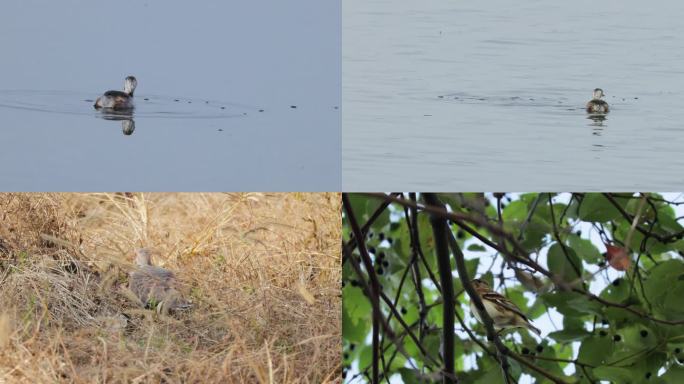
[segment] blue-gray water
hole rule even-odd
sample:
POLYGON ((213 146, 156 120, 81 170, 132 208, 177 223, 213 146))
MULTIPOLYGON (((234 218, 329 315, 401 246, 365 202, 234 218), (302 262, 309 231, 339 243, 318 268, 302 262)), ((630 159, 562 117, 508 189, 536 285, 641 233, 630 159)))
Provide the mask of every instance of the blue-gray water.
POLYGON ((20 191, 41 190, 58 191, 131 190, 159 191, 254 190, 339 190, 341 181, 340 129, 340 2, 315 0, 227 2, 215 1, 120 0, 113 2, 83 1, 28 1, 2 1, 0 14, 0 189, 20 191), (135 130, 124 136, 122 121, 105 119, 92 108, 92 100, 107 89, 122 89, 124 76, 137 76, 135 130))
POLYGON ((684 3, 677 1, 527 1, 427 1, 350 0, 343 3, 343 190, 680 190, 684 185, 682 148, 684 144, 684 3), (603 88, 613 109, 605 121, 598 123, 588 119, 583 109, 595 87, 603 88))

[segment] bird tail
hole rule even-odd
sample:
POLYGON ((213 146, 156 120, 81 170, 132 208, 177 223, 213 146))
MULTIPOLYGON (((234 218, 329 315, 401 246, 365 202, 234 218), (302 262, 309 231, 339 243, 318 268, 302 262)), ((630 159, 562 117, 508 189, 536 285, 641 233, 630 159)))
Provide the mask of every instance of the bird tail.
POLYGON ((526 328, 535 333, 539 336, 541 336, 541 334, 540 330, 532 325, 528 322, 527 322, 525 326, 526 328))

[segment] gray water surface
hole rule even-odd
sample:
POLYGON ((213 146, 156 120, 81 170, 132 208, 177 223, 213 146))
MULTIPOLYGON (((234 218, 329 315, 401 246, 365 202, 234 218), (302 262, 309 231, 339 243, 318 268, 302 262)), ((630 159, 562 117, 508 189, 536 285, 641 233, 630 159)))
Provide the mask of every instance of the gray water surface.
POLYGON ((343 186, 344 190, 681 190, 684 186, 682 146, 684 139, 684 3, 676 1, 541 1, 427 1, 349 0, 343 4, 343 186), (583 108, 595 87, 603 87, 612 110, 602 122, 589 119, 583 108))
POLYGON ((315 0, 227 2, 217 0, 198 2, 157 0, 104 2, 82 1, 10 1, 0 4, 0 190, 11 191, 278 191, 339 190, 341 182, 340 95, 340 2, 315 0), (136 108, 132 116, 107 116, 92 109, 93 101, 107 89, 121 90, 125 75, 137 76, 136 108))

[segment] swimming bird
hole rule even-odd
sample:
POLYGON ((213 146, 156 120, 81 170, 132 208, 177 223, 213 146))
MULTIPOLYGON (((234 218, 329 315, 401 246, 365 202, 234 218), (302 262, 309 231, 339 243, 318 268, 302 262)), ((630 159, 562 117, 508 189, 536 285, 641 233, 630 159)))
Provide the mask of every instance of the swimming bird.
POLYGON ((135 89, 137 86, 137 79, 133 76, 129 76, 125 78, 123 91, 111 90, 106 92, 95 101, 94 108, 96 109, 125 110, 134 109, 133 98, 135 89))
POLYGON ((129 274, 129 288, 140 300, 147 307, 156 308, 157 312, 162 312, 166 314, 170 311, 184 310, 192 307, 191 303, 183 298, 177 289, 179 285, 172 271, 152 265, 151 260, 151 250, 147 248, 140 248, 135 251, 136 256, 135 261, 138 268, 129 274))
POLYGON ((597 87, 593 92, 593 98, 586 105, 586 111, 589 113, 609 113, 609 107, 607 102, 601 99, 604 95, 603 90, 597 87))
MULTIPOLYGON (((494 324, 494 328, 499 331, 511 328, 526 328, 540 336, 540 330, 532 325, 529 320, 513 302, 495 291, 491 290, 488 283, 479 279, 473 279, 472 283, 478 295, 482 301, 486 312, 491 318, 494 324)), ((482 322, 481 316, 471 300, 470 305, 471 312, 478 321, 482 322)))

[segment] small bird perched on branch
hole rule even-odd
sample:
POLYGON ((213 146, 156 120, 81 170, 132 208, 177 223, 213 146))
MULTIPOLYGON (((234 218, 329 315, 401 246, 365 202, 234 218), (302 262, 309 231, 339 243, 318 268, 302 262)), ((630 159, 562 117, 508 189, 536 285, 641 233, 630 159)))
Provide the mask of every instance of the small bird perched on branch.
MULTIPOLYGON (((478 295, 482 301, 486 312, 491 318, 494 324, 494 328, 498 331, 511 328, 526 328, 540 336, 540 330, 533 326, 519 308, 510 300, 498 293, 492 290, 487 282, 479 279, 473 279, 472 283, 478 295)), ((477 320, 482 322, 480 315, 472 300, 471 299, 470 304, 471 311, 477 320)))

